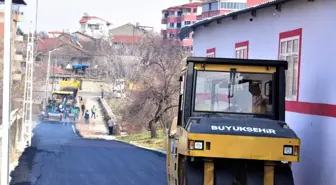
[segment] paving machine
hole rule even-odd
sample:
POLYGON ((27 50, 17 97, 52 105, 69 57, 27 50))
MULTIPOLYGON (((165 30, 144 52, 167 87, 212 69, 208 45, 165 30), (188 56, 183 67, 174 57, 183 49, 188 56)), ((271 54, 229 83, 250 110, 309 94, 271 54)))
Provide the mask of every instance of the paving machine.
POLYGON ((169 185, 294 185, 291 167, 291 162, 299 162, 300 150, 300 140, 295 133, 285 122, 285 72, 288 66, 287 61, 216 58, 189 57, 184 60, 186 65, 180 77, 181 89, 179 97, 179 109, 178 114, 168 130, 166 143, 167 149, 167 177, 169 185))
POLYGON ((63 91, 69 91, 73 93, 72 95, 73 95, 71 99, 71 100, 75 100, 77 98, 78 90, 80 89, 81 85, 81 84, 80 80, 73 79, 69 78, 64 78, 64 79, 60 81, 60 90, 63 91))

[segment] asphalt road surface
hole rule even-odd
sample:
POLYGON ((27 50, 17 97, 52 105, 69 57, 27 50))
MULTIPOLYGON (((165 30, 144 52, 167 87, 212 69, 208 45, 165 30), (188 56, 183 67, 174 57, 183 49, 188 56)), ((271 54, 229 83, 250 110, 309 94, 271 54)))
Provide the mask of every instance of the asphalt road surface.
POLYGON ((76 136, 73 132, 72 126, 59 123, 50 123, 44 122, 37 125, 35 129, 31 147, 27 148, 21 157, 19 165, 11 174, 12 179, 10 184, 13 185, 166 185, 165 159, 164 156, 123 143, 117 141, 97 140, 86 139, 76 136))

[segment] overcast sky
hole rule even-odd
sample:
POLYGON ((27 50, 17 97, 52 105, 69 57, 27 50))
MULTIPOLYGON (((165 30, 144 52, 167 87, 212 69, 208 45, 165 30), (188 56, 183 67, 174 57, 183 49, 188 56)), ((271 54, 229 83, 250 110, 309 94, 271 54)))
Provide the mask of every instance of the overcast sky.
MULTIPOLYGON (((38 31, 60 31, 63 29, 70 29, 70 31, 77 31, 79 28, 79 21, 84 13, 88 13, 89 15, 96 16, 111 22, 116 25, 121 25, 129 22, 134 24, 138 21, 141 25, 148 26, 154 26, 158 31, 161 27, 161 16, 162 18, 161 10, 173 5, 177 5, 190 2, 187 0, 39 0, 38 5, 38 31)), ((20 8, 25 12, 24 19, 25 22, 19 25, 24 31, 27 28, 26 23, 32 20, 35 20, 34 16, 35 14, 35 4, 36 0, 25 0, 28 6, 20 8)))

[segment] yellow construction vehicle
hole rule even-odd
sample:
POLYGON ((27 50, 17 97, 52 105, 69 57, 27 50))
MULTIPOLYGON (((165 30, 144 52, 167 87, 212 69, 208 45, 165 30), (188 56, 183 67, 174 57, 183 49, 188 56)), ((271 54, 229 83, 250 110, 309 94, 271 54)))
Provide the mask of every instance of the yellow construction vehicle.
POLYGON ((65 96, 67 98, 68 102, 65 103, 72 103, 69 100, 73 99, 73 92, 71 91, 52 91, 52 95, 54 100, 56 100, 56 103, 62 103, 65 96))
POLYGON ((287 61, 215 58, 189 57, 183 61, 187 64, 182 71, 180 79, 181 87, 179 98, 179 110, 177 116, 168 130, 167 145, 167 176, 169 185, 294 185, 291 167, 291 162, 299 162, 300 146, 300 140, 295 133, 285 122, 285 72, 288 66, 287 61))

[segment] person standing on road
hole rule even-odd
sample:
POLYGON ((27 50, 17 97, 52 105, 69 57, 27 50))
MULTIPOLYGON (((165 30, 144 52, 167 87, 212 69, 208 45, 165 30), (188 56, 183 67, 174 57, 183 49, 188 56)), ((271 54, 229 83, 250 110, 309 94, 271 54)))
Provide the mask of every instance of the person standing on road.
POLYGON ((105 89, 101 88, 101 97, 103 100, 104 96, 104 90, 105 89))
POLYGON ((69 124, 70 120, 69 122, 69 113, 67 109, 65 110, 64 111, 63 121, 63 125, 66 124, 66 125, 69 124))
POLYGON ((96 116, 96 109, 94 105, 93 106, 91 109, 91 118, 95 117, 94 118, 95 120, 96 116))
POLYGON ((85 111, 85 107, 84 102, 81 106, 82 116, 84 116, 85 111))
POLYGON ((74 107, 73 111, 74 117, 74 121, 77 121, 79 113, 79 107, 77 106, 75 107, 74 107))
POLYGON ((108 122, 109 135, 113 135, 113 128, 114 124, 111 118, 110 118, 108 122))
POLYGON ((89 116, 90 118, 89 113, 89 112, 90 111, 86 110, 84 118, 85 120, 85 124, 88 124, 89 122, 89 116))
POLYGON ((59 121, 62 122, 63 120, 63 112, 60 112, 60 117, 59 121))

